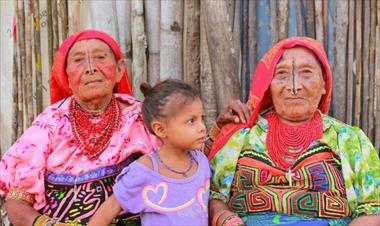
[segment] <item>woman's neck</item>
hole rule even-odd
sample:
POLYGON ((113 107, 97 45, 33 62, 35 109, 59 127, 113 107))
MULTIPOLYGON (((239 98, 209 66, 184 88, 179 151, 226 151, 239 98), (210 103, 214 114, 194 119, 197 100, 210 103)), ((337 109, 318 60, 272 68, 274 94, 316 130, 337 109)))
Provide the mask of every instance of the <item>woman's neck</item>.
POLYGON ((83 109, 89 112, 98 113, 104 113, 107 107, 111 101, 112 97, 112 95, 111 95, 104 98, 94 99, 90 101, 83 101, 76 99, 76 101, 81 107, 83 109))
POLYGON ((277 116, 280 121, 285 124, 291 126, 299 126, 307 123, 314 118, 314 114, 316 113, 311 114, 310 117, 304 118, 291 119, 283 117, 275 112, 274 112, 277 116))

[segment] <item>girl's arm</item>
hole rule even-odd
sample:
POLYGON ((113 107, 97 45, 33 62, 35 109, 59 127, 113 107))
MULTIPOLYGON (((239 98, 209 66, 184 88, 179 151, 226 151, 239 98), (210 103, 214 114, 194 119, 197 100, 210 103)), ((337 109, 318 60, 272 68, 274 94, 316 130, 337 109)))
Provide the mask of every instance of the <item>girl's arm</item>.
POLYGON ((8 214, 9 218, 13 225, 17 226, 20 225, 32 225, 34 220, 41 214, 36 211, 33 207, 28 204, 24 202, 10 199, 8 199, 5 204, 8 214))
POLYGON ((120 205, 114 195, 112 195, 103 203, 91 218, 88 224, 88 226, 92 226, 91 225, 95 226, 106 225, 110 225, 112 221, 122 210, 120 205))

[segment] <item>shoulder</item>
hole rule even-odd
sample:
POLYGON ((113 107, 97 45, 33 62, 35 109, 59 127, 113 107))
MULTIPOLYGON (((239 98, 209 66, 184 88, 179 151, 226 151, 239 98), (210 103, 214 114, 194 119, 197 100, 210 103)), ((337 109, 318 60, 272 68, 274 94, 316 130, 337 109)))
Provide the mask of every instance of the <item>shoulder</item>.
POLYGON ((352 134, 350 135, 358 134, 362 135, 363 131, 358 127, 349 125, 333 117, 326 115, 322 115, 323 122, 325 129, 328 129, 330 127, 331 127, 339 134, 352 134))
POLYGON ((69 97, 47 107, 36 117, 32 124, 30 128, 38 128, 51 131, 59 125, 65 125, 68 121, 68 113, 69 105, 71 101, 71 97, 69 97))
POLYGON ((153 170, 153 164, 151 159, 149 155, 147 154, 146 154, 142 156, 136 161, 139 163, 152 170, 153 170))

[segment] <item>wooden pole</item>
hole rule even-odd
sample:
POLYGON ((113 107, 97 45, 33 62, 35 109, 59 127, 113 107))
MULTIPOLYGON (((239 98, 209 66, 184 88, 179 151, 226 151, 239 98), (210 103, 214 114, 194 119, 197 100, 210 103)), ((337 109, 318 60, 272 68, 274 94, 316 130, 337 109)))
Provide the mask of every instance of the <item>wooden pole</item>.
POLYGON ((370 3, 370 25, 369 40, 369 95, 368 118, 368 135, 372 141, 374 139, 375 131, 374 121, 376 113, 374 110, 375 100, 374 96, 375 94, 375 55, 376 39, 372 37, 376 37, 376 31, 377 17, 376 19, 377 7, 376 0, 371 0, 370 3))
POLYGON ((324 39, 323 38, 324 49, 327 50, 328 33, 328 1, 326 0, 322 0, 323 23, 323 27, 324 27, 323 31, 323 35, 324 39))
MULTIPOLYGON (((248 4, 249 23, 248 21, 249 31, 248 30, 249 39, 249 75, 246 87, 242 87, 245 89, 249 90, 251 78, 256 68, 257 61, 257 34, 256 11, 256 3, 253 1, 249 1, 248 4)), ((282 2, 284 1, 280 1, 280 3, 282 2)), ((288 0, 283 0, 286 1, 288 0)), ((280 35, 281 31, 279 34, 280 35)))
POLYGON ((71 0, 67 2, 68 6, 67 5, 68 11, 68 35, 72 35, 74 33, 79 31, 80 29, 80 10, 81 0, 71 0))
MULTIPOLYGON (((376 112, 375 129, 376 132, 374 142, 375 147, 378 153, 380 152, 380 41, 376 41, 376 68, 375 73, 377 84, 376 83, 377 99, 377 104, 376 108, 377 110, 376 112)), ((377 3, 377 20, 378 22, 376 34, 376 40, 380 40, 380 1, 378 0, 377 3)))
POLYGON ((316 17, 314 13, 315 13, 315 4, 314 0, 307 0, 303 2, 305 3, 306 16, 306 36, 315 38, 315 24, 314 22, 316 17))
MULTIPOLYGON (((20 37, 19 38, 19 34, 16 41, 15 39, 14 47, 15 47, 13 54, 13 68, 12 85, 13 89, 12 90, 13 101, 12 106, 13 111, 12 124, 12 140, 11 138, 12 144, 18 137, 18 128, 21 126, 17 123, 19 122, 18 118, 20 111, 19 113, 18 107, 19 99, 18 101, 19 95, 18 89, 19 83, 18 77, 19 78, 21 73, 20 69, 19 56, 19 52, 18 41, 20 37)), ((17 12, 17 5, 19 4, 15 4, 16 6, 16 15, 18 15, 17 12)), ((19 26, 17 22, 17 27, 19 26)), ((17 35, 18 33, 18 29, 17 29, 17 35)))
POLYGON ((346 54, 347 62, 347 95, 346 101, 347 105, 346 116, 346 123, 350 124, 351 126, 353 123, 353 111, 354 113, 353 104, 353 99, 354 101, 353 94, 353 73, 354 51, 354 36, 355 14, 355 5, 354 0, 349 0, 348 3, 348 31, 347 52, 347 56, 346 54))
POLYGON ((31 12, 31 7, 32 2, 24 2, 25 24, 25 45, 26 49, 25 54, 25 71, 26 73, 24 79, 24 95, 25 93, 24 102, 25 108, 26 120, 24 124, 24 131, 30 126, 34 119, 34 100, 33 95, 32 62, 32 48, 33 46, 32 41, 33 37, 32 32, 32 28, 33 22, 31 12))
POLYGON ((148 79, 149 83, 154 84, 160 80, 160 14, 161 10, 160 6, 160 1, 144 0, 145 7, 146 25, 148 45, 148 51, 149 55, 148 60, 148 79))
POLYGON ((52 4, 51 5, 52 25, 52 34, 53 41, 52 43, 53 47, 52 51, 52 56, 54 57, 57 50, 58 50, 59 44, 59 26, 58 17, 57 0, 51 0, 52 4))
POLYGON ((184 46, 183 44, 184 54, 183 58, 184 60, 184 81, 197 87, 199 87, 200 83, 199 79, 200 73, 200 0, 185 0, 184 3, 184 46))
POLYGON ((277 16, 278 32, 278 39, 281 40, 282 40, 289 36, 288 35, 288 0, 277 1, 278 6, 277 8, 277 12, 278 18, 277 16))
POLYGON ((116 1, 117 23, 118 26, 119 42, 121 50, 122 50, 123 56, 126 62, 128 73, 130 81, 131 81, 132 69, 132 55, 131 50, 132 52, 131 33, 131 1, 116 1))
POLYGON ((42 71, 41 56, 40 35, 40 21, 39 0, 33 0, 34 8, 33 18, 34 22, 34 54, 35 76, 35 81, 36 87, 34 96, 36 101, 36 113, 38 114, 42 112, 43 108, 42 92, 43 88, 42 79, 42 71))
POLYGON ((214 1, 206 0, 201 3, 204 3, 206 21, 206 29, 207 41, 210 53, 211 65, 216 87, 217 101, 217 106, 219 113, 226 107, 229 100, 232 99, 240 99, 240 91, 237 72, 237 57, 236 55, 237 51, 233 46, 231 42, 232 38, 230 31, 229 23, 227 19, 227 11, 226 2, 222 1, 214 1))
POLYGON ((54 34, 53 27, 54 27, 53 23, 52 6, 52 2, 56 0, 51 0, 53 1, 47 1, 47 24, 48 42, 48 47, 49 63, 50 67, 52 66, 53 62, 53 56, 54 58, 53 49, 53 36, 54 38, 53 32, 54 34))
POLYGON ((302 0, 292 0, 295 1, 296 13, 296 19, 297 35, 299 36, 303 36, 305 31, 304 32, 303 25, 303 21, 301 8, 302 0))
POLYGON ((58 46, 62 43, 65 38, 66 40, 66 38, 68 34, 68 5, 67 7, 68 1, 64 0, 59 0, 57 3, 57 9, 58 15, 57 13, 58 25, 58 46))
POLYGON ((363 21, 362 14, 362 1, 355 1, 356 17, 355 31, 356 33, 356 67, 355 88, 355 117, 354 124, 359 127, 361 127, 361 111, 362 93, 361 89, 362 71, 362 19, 363 21))
POLYGON ((270 29, 271 39, 272 41, 271 46, 275 45, 278 41, 279 40, 278 35, 278 27, 279 29, 277 18, 277 4, 276 0, 270 0, 270 29))
POLYGON ((134 95, 137 99, 143 100, 143 96, 139 88, 140 84, 147 81, 147 70, 146 53, 145 55, 147 45, 146 42, 144 19, 143 0, 132 0, 131 8, 132 10, 132 24, 131 29, 132 39, 133 53, 132 51, 133 56, 132 69, 132 80, 134 95))
POLYGON ((23 106, 24 93, 23 89, 24 85, 24 75, 26 74, 25 69, 26 62, 25 55, 26 55, 25 50, 25 28, 24 3, 22 0, 18 0, 16 5, 17 15, 17 29, 18 43, 19 65, 17 80, 18 82, 17 87, 18 99, 17 97, 18 102, 17 125, 18 125, 17 132, 17 139, 23 133, 24 123, 24 104, 23 106))
POLYGON ((160 76, 161 80, 169 78, 183 79, 183 56, 182 52, 183 38, 182 31, 183 33, 183 1, 162 0, 161 3, 160 40, 160 76))
POLYGON ((316 39, 319 40, 323 45, 324 41, 324 34, 323 17, 323 5, 322 0, 315 0, 315 27, 316 39))
POLYGON ((240 81, 241 87, 241 95, 244 101, 245 100, 246 100, 248 96, 248 91, 247 87, 249 87, 250 79, 250 63, 249 53, 250 55, 249 48, 249 2, 247 1, 243 1, 241 9, 242 17, 242 27, 241 25, 242 33, 241 55, 241 61, 242 63, 240 75, 241 77, 240 81))
POLYGON ((210 129, 212 124, 213 124, 217 115, 217 108, 215 90, 214 80, 213 78, 210 59, 205 28, 205 11, 203 6, 204 2, 201 0, 200 17, 200 83, 201 97, 204 105, 206 117, 205 118, 205 123, 207 128, 210 129))
POLYGON ((334 92, 333 97, 334 113, 334 117, 342 121, 345 121, 346 111, 346 84, 347 80, 346 65, 346 50, 347 42, 346 38, 347 36, 348 14, 348 4, 343 4, 339 2, 336 2, 336 14, 334 28, 335 28, 334 41, 334 64, 333 73, 334 77, 333 88, 334 92))
POLYGON ((363 58, 362 91, 362 101, 361 99, 362 107, 362 111, 361 115, 362 125, 361 127, 365 133, 365 134, 369 134, 369 127, 368 123, 369 117, 369 88, 369 49, 370 35, 369 37, 370 31, 370 1, 363 1, 363 10, 365 16, 364 16, 362 25, 363 25, 363 58))

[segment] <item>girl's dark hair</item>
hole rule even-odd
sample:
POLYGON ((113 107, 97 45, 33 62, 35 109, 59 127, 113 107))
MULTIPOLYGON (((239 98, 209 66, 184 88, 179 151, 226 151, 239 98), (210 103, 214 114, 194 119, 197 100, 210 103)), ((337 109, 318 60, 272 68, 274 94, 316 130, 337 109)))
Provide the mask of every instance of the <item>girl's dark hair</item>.
POLYGON ((200 97, 199 91, 194 87, 180 80, 172 79, 168 79, 161 82, 156 83, 153 87, 147 83, 141 83, 140 88, 141 92, 144 94, 145 98, 142 105, 142 113, 144 122, 151 133, 154 133, 151 124, 154 119, 159 120, 164 120, 169 114, 169 112, 175 112, 183 106, 188 103, 200 97))

